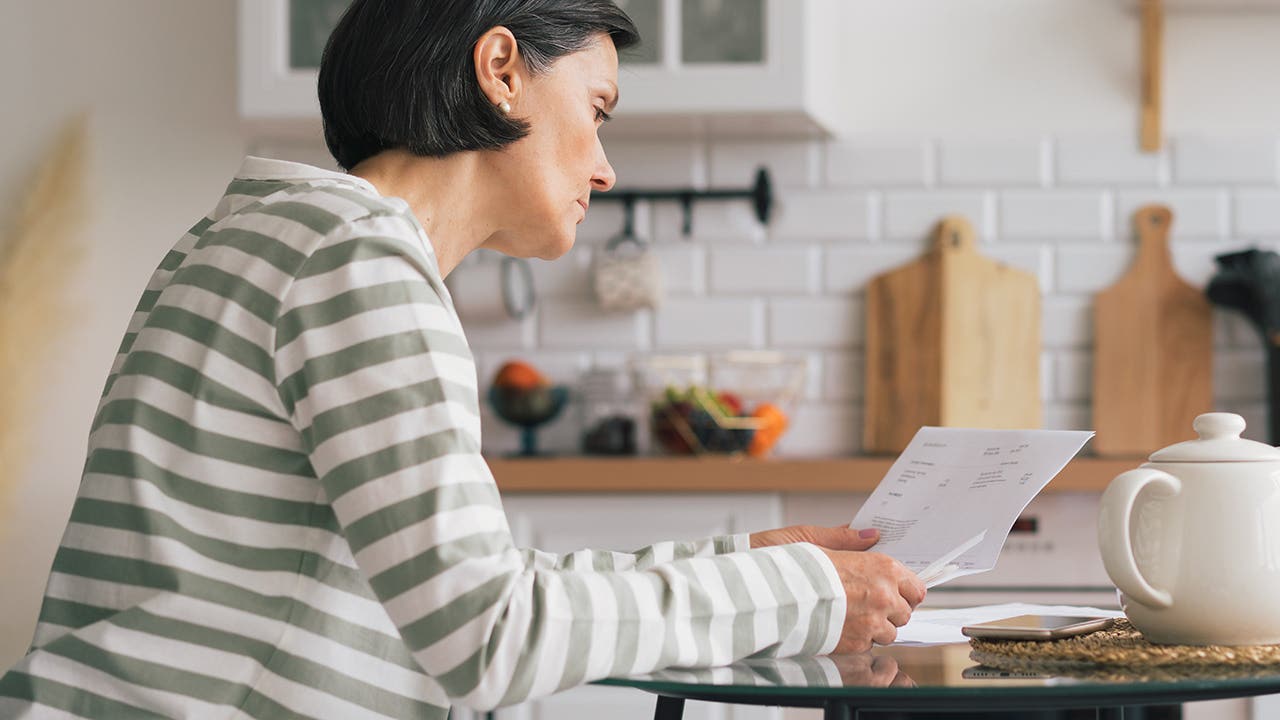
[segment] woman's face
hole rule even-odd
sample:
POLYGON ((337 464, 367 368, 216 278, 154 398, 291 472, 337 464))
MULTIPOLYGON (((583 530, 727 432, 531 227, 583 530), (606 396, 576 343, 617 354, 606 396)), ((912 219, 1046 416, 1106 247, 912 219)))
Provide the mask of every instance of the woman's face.
POLYGON ((530 126, 530 134, 500 151, 499 168, 509 194, 507 232, 498 233, 486 246, 512 255, 550 259, 561 256, 573 246, 578 225, 586 215, 591 190, 609 191, 616 179, 597 133, 617 102, 618 57, 613 41, 602 33, 584 49, 557 59, 546 73, 526 76, 525 90, 512 104, 511 116, 525 120, 530 126))

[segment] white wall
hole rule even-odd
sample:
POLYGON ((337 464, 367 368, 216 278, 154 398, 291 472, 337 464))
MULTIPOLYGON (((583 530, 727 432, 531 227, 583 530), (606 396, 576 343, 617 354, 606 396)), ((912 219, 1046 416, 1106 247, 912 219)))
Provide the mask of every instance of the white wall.
MULTIPOLYGON (((96 206, 87 239, 91 252, 72 280, 81 315, 65 332, 58 359, 46 369, 44 400, 31 420, 35 428, 26 480, 13 496, 0 543, 0 668, 19 656, 28 641, 46 574, 78 482, 87 428, 110 361, 145 278, 175 239, 216 200, 246 146, 235 116, 235 17, 233 0, 6 0, 0 6, 0 227, 9 227, 26 178, 62 123, 77 109, 92 109, 94 153, 91 186, 96 206)), ((849 0, 849 83, 831 92, 846 93, 855 112, 846 126, 861 135, 906 134, 917 150, 889 155, 891 166, 918 151, 922 163, 936 162, 935 137, 956 134, 1008 134, 1023 138, 1002 146, 1018 168, 1027 146, 1057 132, 1102 131, 1125 143, 1136 124, 1136 23, 1114 0, 849 0)), ((1280 62, 1280 14, 1258 18, 1227 16, 1173 18, 1169 28, 1168 127, 1173 131, 1249 135, 1248 147, 1258 147, 1255 133, 1280 128, 1280 94, 1273 91, 1280 62)), ((757 150, 749 146, 716 150, 700 145, 686 166, 673 149, 638 147, 618 155, 627 168, 680 182, 717 178, 717 168, 752 162, 757 150)), ((828 182, 833 150, 824 145, 817 150, 774 149, 781 171, 805 174, 786 183, 796 198, 828 182)), ((1212 237, 1225 241, 1236 227, 1226 217, 1230 179, 1188 201, 1224 222, 1212 237)), ((710 235, 737 233, 731 212, 699 224, 710 235)), ((936 175, 919 175, 919 189, 936 203, 936 175)), ((1000 199, 998 184, 975 191, 1000 199)), ((899 200, 912 208, 916 195, 899 200)))
POLYGON ((56 361, 44 370, 42 400, 34 415, 26 483, 11 497, 0 543, 0 667, 6 667, 26 649, 52 556, 64 526, 78 482, 89 424, 111 360, 148 275, 177 238, 212 206, 238 164, 243 147, 235 110, 234 3, 229 0, 113 0, 104 3, 73 0, 6 0, 0 4, 0 214, 0 227, 10 227, 27 179, 67 118, 84 108, 92 111, 91 225, 84 239, 90 250, 70 281, 79 312, 71 327, 65 328, 56 361))
MULTIPOLYGON (((853 114, 845 127, 856 131, 991 132, 1046 132, 1084 130, 1137 130, 1139 80, 1138 21, 1127 0, 839 0, 847 17, 850 81, 847 89, 853 114)), ((1280 126, 1280 94, 1273 89, 1280 74, 1280 14, 1175 12, 1168 16, 1166 27, 1165 123, 1170 133, 1272 130, 1280 126)))

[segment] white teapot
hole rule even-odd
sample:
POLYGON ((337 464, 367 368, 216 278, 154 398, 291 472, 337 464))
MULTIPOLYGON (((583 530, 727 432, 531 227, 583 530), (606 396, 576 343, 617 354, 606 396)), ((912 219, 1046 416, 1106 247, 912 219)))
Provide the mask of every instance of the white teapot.
POLYGON ((1152 643, 1206 645, 1252 645, 1280 643, 1280 449, 1239 437, 1246 425, 1242 417, 1229 413, 1209 413, 1198 416, 1192 425, 1201 437, 1156 451, 1145 465, 1117 476, 1103 493, 1098 528, 1099 547, 1108 575, 1123 594, 1124 611, 1136 628, 1152 643))

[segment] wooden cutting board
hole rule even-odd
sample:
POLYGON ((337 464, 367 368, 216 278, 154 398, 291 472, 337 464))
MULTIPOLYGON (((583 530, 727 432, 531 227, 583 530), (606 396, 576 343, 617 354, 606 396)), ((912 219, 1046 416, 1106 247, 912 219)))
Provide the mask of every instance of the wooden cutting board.
POLYGON ((1136 260, 1119 282, 1096 296, 1094 309, 1095 339, 1093 389, 1094 451, 1103 456, 1141 456, 1194 435, 1190 429, 1196 415, 1212 410, 1212 307, 1202 293, 1176 275, 1168 243, 1173 216, 1169 208, 1152 204, 1135 211, 1134 222, 1139 244, 1136 260))
POLYGON ((972 227, 963 217, 949 216, 937 224, 931 249, 920 259, 871 279, 867 289, 867 339, 864 438, 865 453, 896 453, 904 449, 917 430, 923 425, 992 428, 1039 428, 1041 424, 1040 357, 1040 297, 1036 277, 982 256, 977 250, 972 227))

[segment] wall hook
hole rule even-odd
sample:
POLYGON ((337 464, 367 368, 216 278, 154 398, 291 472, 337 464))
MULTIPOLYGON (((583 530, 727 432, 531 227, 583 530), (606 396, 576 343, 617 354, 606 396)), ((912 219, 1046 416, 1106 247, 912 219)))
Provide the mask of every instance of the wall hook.
MULTIPOLYGON (((681 203, 683 210, 683 234, 688 237, 692 232, 692 207, 695 202, 706 200, 724 200, 751 199, 756 218, 763 224, 768 224, 773 203, 772 185, 767 168, 757 168, 754 184, 747 189, 722 189, 700 190, 689 188, 659 189, 627 189, 608 192, 592 192, 591 201, 622 201, 625 208, 631 208, 636 200, 675 200, 681 203)), ((628 210, 628 224, 630 221, 630 211, 628 210)))

